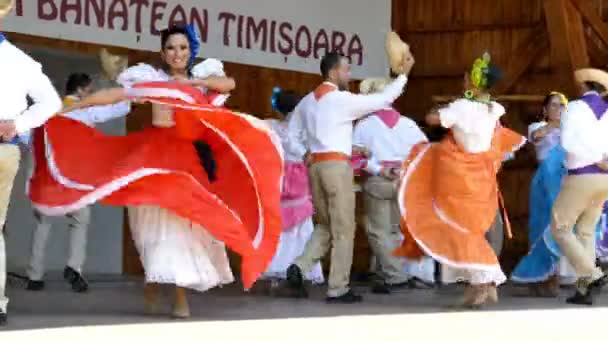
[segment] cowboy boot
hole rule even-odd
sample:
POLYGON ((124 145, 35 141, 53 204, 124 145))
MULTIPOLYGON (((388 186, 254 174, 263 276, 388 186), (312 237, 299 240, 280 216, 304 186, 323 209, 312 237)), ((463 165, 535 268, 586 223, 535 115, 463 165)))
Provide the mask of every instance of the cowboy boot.
POLYGON ((490 283, 485 285, 486 286, 487 298, 490 303, 497 304, 499 300, 498 296, 497 287, 495 284, 490 283))
POLYGON ((559 276, 556 275, 551 277, 541 284, 541 292, 542 290, 544 296, 547 297, 558 297, 560 292, 560 281, 559 276))
POLYGON ((147 283, 144 287, 144 310, 146 314, 150 315, 154 315, 159 313, 159 304, 158 306, 159 298, 159 288, 158 284, 147 283))
POLYGON ((180 287, 176 286, 175 291, 175 297, 173 310, 172 317, 182 319, 190 317, 190 312, 187 297, 187 293, 185 288, 180 287))
POLYGON ((466 284, 464 290, 463 298, 462 299, 459 306, 467 306, 471 303, 473 302, 475 294, 474 291, 473 286, 469 284, 466 284))
POLYGON ((472 285, 472 296, 469 301, 464 303, 464 306, 471 309, 477 309, 481 308, 488 298, 488 293, 486 285, 472 285))

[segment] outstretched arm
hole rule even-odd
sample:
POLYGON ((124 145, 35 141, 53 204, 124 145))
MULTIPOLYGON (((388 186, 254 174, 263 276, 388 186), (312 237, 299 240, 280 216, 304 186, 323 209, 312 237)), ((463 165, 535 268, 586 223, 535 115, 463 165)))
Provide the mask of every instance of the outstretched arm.
POLYGON ((74 104, 64 107, 61 112, 64 113, 68 113, 80 109, 95 106, 99 106, 115 104, 121 102, 128 100, 127 91, 125 88, 109 88, 107 89, 99 90, 91 95, 86 97, 74 104))
POLYGON ((211 76, 204 79, 195 79, 182 82, 195 86, 207 88, 218 92, 223 94, 231 92, 235 88, 236 84, 234 79, 229 77, 211 76))

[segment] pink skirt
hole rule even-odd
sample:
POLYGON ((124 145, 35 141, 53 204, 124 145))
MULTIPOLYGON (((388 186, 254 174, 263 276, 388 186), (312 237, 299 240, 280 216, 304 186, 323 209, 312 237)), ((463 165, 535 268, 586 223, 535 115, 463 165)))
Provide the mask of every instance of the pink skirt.
POLYGON ((281 197, 281 211, 283 222, 283 231, 289 231, 302 222, 313 215, 313 205, 311 199, 310 185, 307 167, 303 162, 285 162, 283 186, 281 197))

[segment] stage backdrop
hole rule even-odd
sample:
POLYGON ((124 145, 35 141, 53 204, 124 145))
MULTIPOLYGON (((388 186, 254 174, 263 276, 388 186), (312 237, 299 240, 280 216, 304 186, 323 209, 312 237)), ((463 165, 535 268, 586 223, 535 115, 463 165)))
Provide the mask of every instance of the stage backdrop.
POLYGON ((386 75, 388 71, 384 50, 384 34, 390 30, 391 16, 391 0, 305 0, 166 0, 16 0, 16 9, 8 18, 3 29, 7 31, 46 37, 122 47, 139 50, 155 51, 159 49, 159 31, 173 23, 187 22, 196 25, 201 36, 203 57, 213 57, 230 62, 310 73, 319 73, 318 60, 329 50, 336 50, 351 58, 354 78, 386 75))

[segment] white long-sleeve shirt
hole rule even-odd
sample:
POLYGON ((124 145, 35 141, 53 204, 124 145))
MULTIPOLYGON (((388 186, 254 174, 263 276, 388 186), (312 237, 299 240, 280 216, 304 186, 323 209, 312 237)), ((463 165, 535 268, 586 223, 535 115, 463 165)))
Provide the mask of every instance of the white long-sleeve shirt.
POLYGON ((339 90, 330 91, 318 100, 313 92, 305 96, 295 109, 289 124, 290 130, 297 131, 304 131, 306 136, 306 148, 310 153, 337 152, 350 156, 352 151, 353 122, 375 111, 388 107, 400 96, 407 81, 406 75, 400 75, 380 93, 369 95, 361 95, 339 90))
POLYGON ((372 154, 366 165, 365 170, 372 175, 379 175, 382 169, 382 162, 387 161, 404 161, 408 156, 412 147, 421 142, 427 142, 428 140, 426 136, 414 121, 406 117, 401 116, 396 125, 392 128, 388 127, 381 119, 374 115, 372 115, 359 122, 355 127, 353 135, 353 145, 365 148, 372 154))
POLYGON ((588 104, 581 100, 577 100, 569 102, 566 112, 562 114, 561 121, 561 145, 566 150, 567 154, 565 165, 570 170, 584 167, 598 163, 608 156, 608 115, 604 114, 599 120, 597 118, 588 104))
POLYGON ((49 79, 42 71, 41 65, 5 39, 0 44, 0 101, 1 105, 0 120, 13 120, 18 134, 25 133, 34 128, 43 125, 46 121, 60 110, 62 105, 60 98, 49 79), (27 96, 35 102, 28 108, 27 96))
MULTIPOLYGON (((67 113, 61 115, 81 122, 89 127, 93 127, 97 124, 101 123, 125 116, 130 112, 130 102, 127 101, 116 104, 90 107, 77 110, 67 113)), ((29 145, 31 138, 31 131, 20 133, 19 138, 22 144, 29 145)))
MULTIPOLYGON (((284 160, 290 162, 301 162, 303 161, 306 150, 303 144, 303 138, 300 132, 289 131, 287 122, 272 119, 267 121, 270 127, 280 139, 284 155, 284 160)), ((287 120, 289 120, 288 116, 287 120)))
POLYGON ((101 123, 125 116, 130 112, 130 103, 126 101, 120 103, 108 105, 90 107, 73 111, 62 115, 64 116, 83 123, 88 126, 93 127, 97 124, 101 123))

